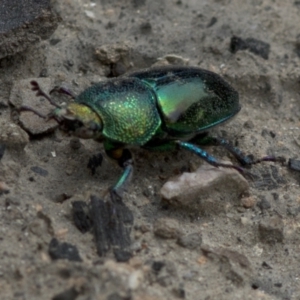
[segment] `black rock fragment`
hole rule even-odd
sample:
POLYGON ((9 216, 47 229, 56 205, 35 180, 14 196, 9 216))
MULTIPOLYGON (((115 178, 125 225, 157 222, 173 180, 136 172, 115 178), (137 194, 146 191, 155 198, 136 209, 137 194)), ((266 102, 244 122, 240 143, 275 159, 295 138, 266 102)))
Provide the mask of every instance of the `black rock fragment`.
POLYGON ((300 171, 300 160, 294 159, 289 159, 288 163, 288 167, 292 170, 296 171, 300 171))
POLYGON ((88 205, 83 201, 76 201, 72 202, 72 209, 73 219, 76 227, 83 233, 85 233, 91 229, 93 225, 93 223, 88 205))
POLYGON ((61 243, 55 238, 53 238, 50 242, 48 251, 50 256, 53 260, 60 259, 68 259, 66 260, 81 262, 82 260, 80 256, 77 248, 73 245, 65 242, 61 243))
POLYGON ((0 144, 0 161, 2 159, 3 155, 4 155, 5 149, 6 148, 4 144, 0 144))
POLYGON ((123 249, 115 249, 113 252, 115 257, 118 262, 125 262, 129 260, 132 256, 132 254, 128 249, 127 251, 123 249))
POLYGON ((165 266, 165 262, 161 261, 153 261, 152 265, 152 269, 154 272, 154 273, 158 274, 163 267, 165 266))
POLYGON ((32 171, 39 175, 43 177, 46 177, 48 175, 48 171, 38 166, 34 166, 30 168, 32 171))
POLYGON ((131 257, 130 246, 131 245, 130 234, 131 228, 133 224, 133 216, 131 211, 125 205, 120 198, 114 197, 109 201, 106 202, 95 196, 91 196, 91 214, 94 226, 94 232, 98 255, 103 256, 111 247, 113 248, 115 257, 117 261, 127 261, 131 257))
POLYGON ((74 287, 71 288, 66 290, 56 295, 51 299, 53 300, 74 300, 78 297, 79 293, 74 287))
POLYGON ((259 56, 265 59, 268 59, 270 51, 270 44, 266 43, 267 42, 262 41, 252 38, 243 39, 239 37, 235 36, 231 37, 230 50, 233 54, 240 50, 248 50, 254 54, 259 56))
POLYGON ((211 27, 217 23, 218 19, 216 17, 212 17, 210 21, 207 25, 207 28, 211 27))

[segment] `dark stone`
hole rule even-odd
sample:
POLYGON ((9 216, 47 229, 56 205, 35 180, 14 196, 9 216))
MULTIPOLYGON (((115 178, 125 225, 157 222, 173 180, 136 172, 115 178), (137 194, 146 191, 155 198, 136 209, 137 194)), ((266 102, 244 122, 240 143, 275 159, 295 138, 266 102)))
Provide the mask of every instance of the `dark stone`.
POLYGON ((296 48, 294 50, 296 54, 300 59, 300 44, 298 44, 294 47, 296 48))
POLYGON ((91 229, 93 225, 93 222, 90 213, 88 205, 83 201, 76 201, 72 202, 72 213, 75 226, 83 233, 85 233, 91 229))
POLYGON ((216 17, 212 17, 210 21, 207 26, 207 28, 211 27, 216 24, 218 19, 216 17))
POLYGON ((79 294, 79 292, 73 287, 56 295, 51 299, 53 300, 75 300, 79 294))
POLYGON ((252 38, 243 39, 239 37, 235 36, 231 37, 230 50, 232 53, 236 53, 237 51, 244 50, 248 50, 256 55, 257 55, 265 59, 268 59, 270 51, 270 44, 266 43, 267 42, 262 41, 252 38))
POLYGON ((268 269, 272 269, 272 267, 268 264, 265 262, 263 262, 262 265, 263 268, 268 269))
POLYGON ((66 193, 62 193, 58 195, 57 195, 54 200, 54 202, 58 203, 62 203, 67 200, 71 198, 73 196, 71 195, 66 193))
POLYGON ((292 170, 296 171, 300 171, 300 160, 294 159, 289 159, 288 163, 288 167, 292 170))
POLYGON ((151 32, 152 28, 151 23, 149 21, 145 21, 147 22, 143 22, 140 26, 140 29, 142 34, 147 34, 151 32))
POLYGON ((6 146, 4 144, 0 144, 0 160, 1 160, 4 154, 6 146))
POLYGON ((126 262, 132 257, 132 253, 129 251, 128 251, 121 249, 115 249, 114 252, 115 257, 118 262, 126 262))
POLYGON ((162 261, 154 261, 152 265, 152 268, 155 273, 159 273, 161 269, 165 266, 165 263, 162 261))
POLYGON ((254 128, 254 124, 252 120, 249 120, 245 122, 243 126, 244 126, 244 128, 252 130, 254 128))
POLYGON ((0 59, 9 55, 13 55, 18 52, 24 51, 26 49, 32 44, 44 39, 49 38, 56 29, 60 20, 57 14, 52 11, 50 0, 38 0, 40 1, 32 0, 1 0, 0 11, 0 59))
POLYGON ((276 137, 276 133, 275 133, 272 131, 265 129, 263 129, 261 133, 261 135, 265 138, 269 137, 270 136, 271 138, 275 138, 276 137))
POLYGON ((82 260, 76 247, 70 244, 65 242, 61 243, 55 238, 53 238, 50 242, 48 251, 50 256, 53 260, 62 259, 68 259, 66 260, 81 262, 82 260))
POLYGON ((103 157, 101 153, 97 153, 99 154, 94 155, 90 158, 88 162, 87 167, 88 168, 91 170, 93 176, 95 174, 97 167, 101 166, 103 159, 103 157))
MULTIPOLYGON (((0 110, 3 109, 7 109, 9 107, 7 103, 4 99, 0 99, 0 110)), ((1 115, 1 111, 0 113, 1 115)))
POLYGON ((54 46, 60 42, 62 40, 58 38, 53 38, 51 39, 50 39, 49 43, 50 41, 50 45, 54 46))
POLYGON ((39 175, 44 177, 48 176, 48 171, 42 168, 37 166, 34 166, 30 168, 32 171, 39 175))
POLYGON ((244 40, 236 36, 233 36, 231 39, 230 47, 230 51, 235 54, 237 51, 242 50, 246 50, 247 48, 247 46, 244 40))

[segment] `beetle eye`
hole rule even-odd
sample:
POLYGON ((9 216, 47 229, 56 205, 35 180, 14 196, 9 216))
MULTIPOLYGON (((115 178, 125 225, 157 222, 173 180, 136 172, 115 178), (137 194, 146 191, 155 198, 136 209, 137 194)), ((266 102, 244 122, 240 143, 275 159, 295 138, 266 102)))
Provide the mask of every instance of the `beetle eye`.
POLYGON ((100 128, 99 125, 94 122, 91 122, 89 126, 89 129, 93 131, 97 131, 101 129, 100 128))

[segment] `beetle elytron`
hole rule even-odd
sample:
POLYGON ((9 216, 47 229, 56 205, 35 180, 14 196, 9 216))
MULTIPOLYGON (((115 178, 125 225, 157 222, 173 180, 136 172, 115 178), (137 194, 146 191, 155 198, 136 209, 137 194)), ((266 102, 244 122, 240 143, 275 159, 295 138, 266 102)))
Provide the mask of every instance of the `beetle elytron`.
MULTIPOLYGON (((76 97, 74 102, 65 107, 61 107, 54 103, 40 88, 37 82, 33 81, 32 85, 38 96, 42 95, 57 107, 47 118, 53 118, 58 122, 60 129, 80 138, 86 139, 91 138, 97 141, 103 142, 106 154, 117 162, 123 169, 123 173, 117 182, 112 188, 113 192, 120 195, 124 186, 130 179, 133 169, 133 163, 131 153, 125 146, 137 146, 151 150, 170 150, 178 148, 184 148, 199 156, 211 165, 237 169, 238 171, 243 172, 242 167, 221 163, 198 146, 201 145, 219 145, 224 147, 236 157, 242 165, 249 165, 263 161, 274 161, 278 158, 267 157, 254 161, 251 156, 244 156, 240 150, 225 140, 211 137, 206 133, 209 129, 230 119, 240 111, 240 107, 238 93, 218 75, 209 71, 194 67, 184 67, 166 66, 129 73, 121 77, 101 82, 89 87, 76 97)), ((43 117, 47 117, 40 114, 33 109, 28 109, 43 117)))

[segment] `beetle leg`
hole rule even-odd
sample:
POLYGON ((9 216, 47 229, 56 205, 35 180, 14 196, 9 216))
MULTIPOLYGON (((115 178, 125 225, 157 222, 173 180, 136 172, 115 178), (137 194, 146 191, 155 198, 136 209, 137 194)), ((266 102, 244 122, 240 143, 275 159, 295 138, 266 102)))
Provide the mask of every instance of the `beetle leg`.
POLYGON ((208 163, 216 167, 220 167, 229 168, 235 169, 241 173, 244 174, 245 170, 241 167, 234 165, 226 164, 222 163, 217 160, 207 152, 200 148, 195 145, 188 142, 178 141, 176 141, 179 147, 186 149, 192 152, 203 159, 208 163))
POLYGON ((130 181, 132 176, 133 170, 133 162, 131 153, 128 149, 118 148, 112 148, 114 149, 106 150, 107 155, 111 158, 117 161, 120 167, 124 169, 122 174, 116 183, 111 189, 111 195, 116 195, 120 197, 122 197, 123 192, 125 188, 130 181))
POLYGON ((219 146, 223 147, 233 155, 243 166, 248 166, 266 161, 277 162, 285 163, 285 158, 281 157, 268 156, 258 159, 254 159, 253 155, 246 155, 238 148, 233 146, 232 143, 224 139, 208 136, 207 133, 205 134, 201 134, 192 139, 191 142, 193 142, 199 145, 218 146, 219 146))
POLYGON ((178 141, 171 141, 159 143, 148 143, 143 146, 143 148, 144 148, 151 151, 172 151, 180 147, 188 150, 199 156, 199 157, 203 159, 208 163, 216 167, 232 168, 236 170, 242 174, 244 176, 246 175, 250 177, 253 175, 250 172, 239 166, 229 164, 225 164, 218 161, 212 156, 202 149, 192 143, 180 141, 176 140, 178 141))
POLYGON ((251 165, 253 162, 253 156, 251 155, 244 155, 242 151, 238 148, 233 146, 230 142, 224 139, 209 136, 206 132, 205 134, 201 134, 197 136, 191 140, 192 143, 196 143, 198 145, 217 146, 221 146, 225 148, 228 151, 243 165, 251 165))

